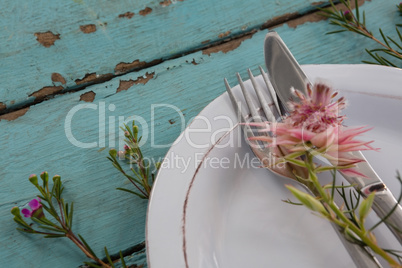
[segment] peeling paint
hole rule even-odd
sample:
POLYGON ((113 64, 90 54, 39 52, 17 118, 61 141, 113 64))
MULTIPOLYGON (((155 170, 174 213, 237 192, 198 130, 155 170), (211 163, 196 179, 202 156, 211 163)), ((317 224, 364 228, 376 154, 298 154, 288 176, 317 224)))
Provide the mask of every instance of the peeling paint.
POLYGON ((171 0, 165 0, 159 3, 159 4, 164 7, 171 5, 172 3, 181 2, 185 0, 177 0, 172 2, 171 0))
POLYGON ((297 18, 299 15, 298 11, 293 13, 287 13, 280 16, 275 17, 265 22, 261 27, 262 29, 266 29, 267 28, 272 29, 282 25, 284 23, 293 19, 297 18))
POLYGON ((252 37, 255 32, 255 31, 251 34, 249 34, 239 38, 231 40, 231 41, 215 46, 202 50, 202 54, 206 54, 210 56, 210 54, 215 53, 221 52, 226 53, 235 49, 239 47, 244 40, 249 39, 252 37))
POLYGON ((123 14, 121 14, 117 17, 122 18, 126 18, 131 19, 134 15, 134 13, 133 12, 129 12, 129 11, 123 14))
POLYGON ((52 73, 51 78, 52 82, 56 83, 57 82, 58 82, 64 85, 66 84, 66 81, 62 75, 58 73, 52 73))
POLYGON ((50 31, 46 31, 48 32, 38 32, 34 34, 36 37, 38 42, 45 47, 49 47, 53 45, 54 45, 55 41, 60 39, 60 34, 54 34, 50 31))
POLYGON ((226 31, 226 32, 219 34, 218 37, 221 38, 227 37, 231 32, 232 31, 226 31))
POLYGON ((168 6, 172 4, 171 0, 166 0, 159 3, 159 4, 164 7, 168 6))
POLYGON ((96 31, 96 25, 94 24, 88 24, 86 25, 82 25, 81 24, 80 29, 83 33, 88 34, 96 31))
POLYGON ((152 73, 148 73, 148 71, 145 75, 145 77, 141 76, 143 77, 138 77, 136 81, 135 79, 135 84, 142 84, 146 85, 144 84, 148 83, 149 80, 153 78, 155 73, 154 72, 152 73))
POLYGON ((138 59, 130 63, 126 63, 122 62, 116 65, 115 69, 115 73, 118 74, 125 73, 134 69, 139 68, 140 68, 146 65, 146 62, 142 61, 142 62, 138 59))
POLYGON ((11 121, 16 119, 26 114, 26 113, 29 109, 29 107, 22 109, 9 113, 8 114, 0 115, 0 121, 3 120, 11 121))
POLYGON ((143 16, 145 16, 151 13, 152 12, 152 8, 148 7, 147 7, 144 9, 139 11, 139 14, 143 16))
POLYGON ((307 22, 316 22, 321 21, 327 19, 319 13, 313 13, 311 14, 310 14, 288 21, 287 24, 290 28, 294 28, 307 22))
POLYGON ((3 110, 5 110, 7 108, 6 104, 5 104, 1 102, 0 103, 0 111, 3 110))
POLYGON ((35 92, 29 95, 31 98, 31 96, 36 98, 35 99, 36 101, 44 99, 46 96, 51 95, 52 95, 61 91, 64 89, 63 86, 46 86, 35 92))
POLYGON ((113 77, 113 74, 109 73, 100 75, 98 75, 95 73, 88 73, 90 74, 86 74, 82 79, 76 79, 75 81, 76 85, 79 85, 87 83, 94 83, 106 81, 113 77))
POLYGON ((173 119, 169 119, 171 120, 168 120, 170 124, 174 124, 176 121, 173 119))
POLYGON ((115 70, 115 74, 121 74, 137 69, 142 68, 156 64, 157 64, 163 61, 161 59, 157 59, 152 61, 148 63, 144 61, 139 61, 141 60, 137 59, 130 63, 128 63, 122 62, 116 65, 115 70))
POLYGON ((119 86, 116 91, 117 94, 118 92, 127 90, 132 86, 134 85, 134 80, 120 80, 119 86))
POLYGON ((135 80, 129 79, 131 80, 120 80, 119 86, 116 91, 116 93, 120 92, 121 91, 127 90, 135 84, 143 84, 145 85, 149 80, 153 78, 155 73, 149 73, 147 72, 143 78, 143 76, 139 77, 135 80))
POLYGON ((211 40, 209 38, 208 40, 202 41, 201 44, 206 44, 210 42, 211 40))
POLYGON ((91 102, 93 102, 95 98, 96 95, 97 94, 92 91, 90 91, 85 93, 81 95, 80 96, 80 101, 91 102))

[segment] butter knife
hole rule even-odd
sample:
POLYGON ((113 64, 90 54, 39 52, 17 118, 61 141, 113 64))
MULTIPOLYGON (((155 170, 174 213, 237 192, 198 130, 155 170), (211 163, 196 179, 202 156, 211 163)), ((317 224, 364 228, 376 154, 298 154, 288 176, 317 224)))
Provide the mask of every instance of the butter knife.
MULTIPOLYGON (((290 108, 286 105, 290 99, 297 100, 291 91, 291 86, 305 93, 307 88, 307 83, 311 84, 299 65, 279 35, 275 32, 271 31, 266 36, 264 44, 264 56, 269 78, 272 85, 279 98, 278 103, 283 114, 288 113, 290 108)), ((367 161, 365 161, 357 164, 356 168, 369 178, 363 178, 343 175, 346 180, 365 198, 374 191, 375 196, 372 208, 382 220, 388 215, 384 222, 402 245, 402 208, 391 192, 385 184, 367 161)), ((361 152, 352 152, 355 157, 366 160, 361 152)))

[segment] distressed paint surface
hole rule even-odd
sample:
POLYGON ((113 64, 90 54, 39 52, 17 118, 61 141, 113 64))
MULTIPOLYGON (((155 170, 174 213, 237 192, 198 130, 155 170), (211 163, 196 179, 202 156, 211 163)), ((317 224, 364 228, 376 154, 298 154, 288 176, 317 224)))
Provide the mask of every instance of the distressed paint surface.
MULTIPOLYGON (((143 62, 145 64, 179 55, 205 45, 204 41, 211 43, 260 26, 267 21, 286 13, 304 13, 315 8, 313 0, 255 1, 251 2, 243 1, 170 1, 165 3, 159 0, 125 1, 88 0, 72 1, 54 0, 50 2, 45 0, 35 1, 14 1, 8 0, 2 5, 8 7, 0 12, 0 79, 2 83, 0 90, 0 101, 10 109, 35 101, 36 96, 31 94, 44 88, 60 86, 59 90, 69 91, 80 85, 79 81, 89 74, 93 74, 92 78, 86 82, 91 82, 96 78, 110 78, 110 74, 121 73, 116 67, 121 63, 143 62), (66 81, 65 85, 51 80, 52 73, 58 73, 66 81)), ((130 68, 137 68, 136 64, 130 68)))
MULTIPOLYGON (((232 85, 236 84, 235 72, 239 72, 244 78, 248 67, 257 74, 258 66, 264 64, 262 46, 266 29, 253 34, 241 42, 233 41, 228 46, 235 49, 217 49, 213 51, 200 51, 163 62, 142 70, 113 78, 109 81, 88 87, 79 91, 57 96, 27 109, 24 115, 9 121, 0 116, 0 160, 1 164, 0 175, 0 239, 2 263, 5 267, 78 267, 86 257, 68 240, 49 240, 19 233, 10 213, 11 206, 23 206, 37 193, 28 182, 28 175, 46 170, 52 175, 60 174, 65 183, 65 200, 75 202, 75 231, 83 235, 97 253, 102 256, 103 247, 107 246, 111 254, 142 243, 145 239, 145 223, 147 202, 114 189, 118 187, 131 187, 106 160, 107 150, 99 152, 99 147, 117 147, 117 136, 110 135, 109 128, 117 133, 119 116, 126 118, 134 115, 150 124, 153 104, 168 104, 176 106, 184 115, 185 125, 209 103, 224 92, 223 77, 227 78, 232 85), (85 105, 72 117, 72 135, 81 142, 97 142, 97 148, 80 148, 73 145, 66 136, 65 127, 66 116, 78 105, 85 105), (99 112, 105 109, 104 122, 99 125, 99 112), (31 261, 40 259, 48 265, 31 261), (110 117, 115 118, 115 122, 110 121, 110 117)), ((326 32, 334 29, 324 20, 292 27, 286 24, 275 29, 287 44, 298 61, 303 64, 326 63, 358 63, 369 58, 361 47, 370 47, 370 43, 363 37, 347 34, 324 36, 326 32)), ((168 144, 174 141, 182 130, 180 114, 171 108, 154 107, 154 142, 159 145, 167 145, 165 148, 152 148, 150 132, 143 148, 145 154, 156 159, 162 158, 168 150, 168 144)), ((384 8, 384 1, 374 0, 363 5, 373 29, 379 25, 387 32, 401 19, 391 6, 384 8)), ((130 263, 146 266, 145 254, 143 250, 129 257, 130 263)), ((129 9, 136 14, 130 19, 125 17, 120 19, 133 20, 136 16, 146 18, 156 13, 156 9, 144 17, 139 15, 137 10, 129 9)), ((64 71, 52 69, 49 75, 49 82, 52 73, 58 73, 68 81, 64 71)), ((94 60, 85 64, 92 67, 99 67, 94 60)), ((131 54, 127 52, 126 61, 132 61, 131 54)), ((192 16, 187 9, 181 16, 192 16)), ((167 7, 178 8, 180 3, 173 4, 167 7)), ((49 59, 48 63, 55 64, 54 59, 49 59)), ((117 11, 123 15, 127 10, 117 11)), ((82 24, 91 23, 83 19, 82 24)), ((71 0, 68 5, 77 4, 71 0)), ((228 17, 227 24, 233 23, 228 17)), ((63 40, 63 35, 55 44, 63 40)))

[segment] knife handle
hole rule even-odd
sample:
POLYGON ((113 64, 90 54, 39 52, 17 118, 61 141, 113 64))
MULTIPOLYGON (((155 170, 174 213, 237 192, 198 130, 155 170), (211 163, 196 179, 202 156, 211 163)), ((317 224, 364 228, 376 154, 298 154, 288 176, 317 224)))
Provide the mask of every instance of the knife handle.
POLYGON ((384 222, 402 245, 402 208, 392 193, 383 182, 360 151, 350 153, 355 157, 366 160, 356 165, 356 169, 367 176, 367 178, 348 177, 343 174, 346 180, 358 190, 363 196, 365 198, 369 195, 374 192, 375 196, 372 207, 375 213, 382 219, 392 212, 384 222))
MULTIPOLYGON (((402 245, 402 231, 401 227, 402 223, 402 207, 397 201, 389 190, 386 187, 381 190, 375 191, 375 195, 373 204, 372 208, 381 219, 383 219, 388 215, 389 215, 384 221, 397 239, 402 245)), ((366 195, 365 189, 362 189, 362 194, 366 195)))

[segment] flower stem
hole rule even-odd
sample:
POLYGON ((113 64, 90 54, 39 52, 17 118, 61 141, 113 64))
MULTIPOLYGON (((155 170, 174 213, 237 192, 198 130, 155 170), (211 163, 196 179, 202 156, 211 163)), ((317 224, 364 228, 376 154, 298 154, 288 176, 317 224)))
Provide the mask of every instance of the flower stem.
POLYGON ((313 168, 309 168, 309 177, 313 184, 315 188, 318 192, 323 201, 335 214, 341 222, 341 224, 336 221, 334 222, 342 227, 346 227, 345 226, 360 238, 362 242, 372 249, 376 253, 386 260, 392 267, 402 267, 401 265, 386 252, 374 241, 368 236, 370 232, 360 228, 353 223, 338 207, 333 201, 331 197, 327 194, 319 182, 316 172, 314 167, 313 156, 307 152, 306 160, 308 165, 313 168))
POLYGON ((97 257, 91 254, 89 250, 87 248, 75 235, 72 231, 70 231, 65 235, 75 244, 76 244, 87 257, 102 265, 102 267, 106 268, 110 268, 111 266, 107 264, 97 257))

